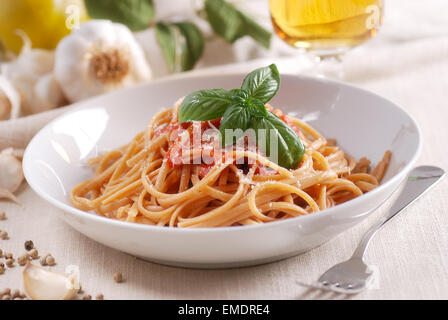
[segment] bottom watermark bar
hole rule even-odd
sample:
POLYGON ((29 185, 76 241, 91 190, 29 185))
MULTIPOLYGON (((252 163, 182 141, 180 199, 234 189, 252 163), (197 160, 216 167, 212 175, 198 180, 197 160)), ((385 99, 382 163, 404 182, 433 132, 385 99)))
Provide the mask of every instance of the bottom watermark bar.
POLYGON ((360 296, 336 294, 327 300, 229 300, 225 301, 209 300, 143 300, 135 301, 127 300, 117 301, 113 300, 91 301, 76 300, 59 302, 55 301, 0 301, 0 307, 3 302, 2 315, 6 315, 10 312, 15 314, 19 313, 14 307, 19 309, 21 315, 25 316, 27 312, 34 315, 39 313, 39 307, 44 313, 55 304, 59 304, 67 310, 73 317, 91 315, 96 311, 100 312, 102 318, 110 314, 116 319, 140 318, 147 319, 215 319, 219 320, 248 319, 297 319, 313 314, 319 318, 342 316, 349 318, 356 315, 356 310, 363 310, 363 314, 368 313, 369 317, 383 318, 386 308, 389 316, 393 310, 400 311, 400 317, 404 311, 411 311, 415 317, 420 311, 432 310, 436 307, 446 307, 446 301, 381 301, 355 300, 360 296), (27 308, 24 304, 32 304, 33 306, 27 308))

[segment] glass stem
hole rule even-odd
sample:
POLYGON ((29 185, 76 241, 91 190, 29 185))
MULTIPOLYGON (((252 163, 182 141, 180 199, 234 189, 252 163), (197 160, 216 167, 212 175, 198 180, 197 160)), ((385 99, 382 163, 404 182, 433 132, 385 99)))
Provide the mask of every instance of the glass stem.
POLYGON ((314 61, 316 65, 316 76, 323 78, 326 78, 338 80, 343 80, 344 76, 344 72, 343 68, 342 63, 343 54, 336 54, 332 55, 314 55, 314 61))

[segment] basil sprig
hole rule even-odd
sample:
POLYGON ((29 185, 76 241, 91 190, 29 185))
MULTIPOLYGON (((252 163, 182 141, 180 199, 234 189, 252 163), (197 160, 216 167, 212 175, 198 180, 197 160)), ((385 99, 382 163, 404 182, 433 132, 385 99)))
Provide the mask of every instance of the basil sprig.
POLYGON ((275 63, 265 67, 254 70, 245 77, 241 89, 233 89, 229 91, 221 88, 196 91, 186 96, 181 105, 179 112, 179 122, 204 121, 221 118, 220 131, 224 145, 232 144, 244 135, 248 129, 254 129, 257 146, 265 155, 270 156, 276 151, 278 156, 278 165, 288 169, 296 169, 304 156, 305 149, 297 133, 283 121, 265 108, 265 104, 273 98, 279 89, 280 83, 280 76, 275 63), (232 137, 226 139, 227 129, 232 129, 232 137), (274 146, 270 145, 271 141, 276 141, 277 150, 273 150, 274 146), (235 136, 235 132, 241 133, 235 136))

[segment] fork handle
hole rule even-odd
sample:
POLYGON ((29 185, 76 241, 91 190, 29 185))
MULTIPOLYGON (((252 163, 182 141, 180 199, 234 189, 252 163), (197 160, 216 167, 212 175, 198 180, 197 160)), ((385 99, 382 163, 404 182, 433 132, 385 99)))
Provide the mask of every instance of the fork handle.
POLYGON ((363 259, 364 254, 371 240, 378 230, 380 229, 389 221, 394 217, 405 209, 445 176, 444 170, 438 167, 432 166, 419 166, 412 170, 407 177, 405 184, 401 193, 390 209, 387 215, 382 218, 366 232, 351 258, 358 258, 363 259))

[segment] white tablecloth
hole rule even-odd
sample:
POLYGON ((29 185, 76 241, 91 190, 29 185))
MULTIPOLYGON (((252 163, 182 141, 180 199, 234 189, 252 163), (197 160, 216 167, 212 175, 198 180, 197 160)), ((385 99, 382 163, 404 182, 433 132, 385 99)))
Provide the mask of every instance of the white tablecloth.
MULTIPOLYGON (((57 261, 56 270, 63 272, 67 265, 79 265, 82 285, 86 292, 94 295, 102 291, 106 299, 303 299, 340 298, 369 299, 448 299, 448 180, 445 180, 400 216, 387 225, 372 242, 365 259, 379 275, 373 288, 353 297, 349 297, 307 290, 297 286, 295 280, 312 281, 329 267, 349 257, 363 233, 387 209, 386 205, 360 224, 329 242, 305 254, 279 262, 250 268, 223 270, 195 270, 167 267, 143 261, 96 243, 75 231, 58 219, 59 211, 42 200, 24 183, 17 197, 26 205, 24 209, 5 201, 0 201, 0 208, 6 211, 8 219, 0 222, 0 229, 8 231, 11 240, 0 240, 0 249, 22 254, 24 240, 32 239, 41 253, 51 252, 57 261), (114 272, 122 272, 127 281, 121 284, 113 282, 114 272)), ((423 131, 424 143, 420 164, 432 164, 448 169, 448 154, 447 150, 448 132, 446 121, 448 115, 448 25, 446 0, 388 0, 386 4, 386 13, 383 26, 377 38, 362 47, 347 54, 344 61, 345 80, 384 96, 398 103, 417 119, 423 131)), ((271 51, 263 51, 253 46, 250 39, 243 39, 232 48, 215 39, 215 45, 223 55, 208 49, 197 72, 247 71, 261 65, 276 62, 282 72, 305 72, 309 65, 305 59, 276 39, 271 51), (210 67, 218 62, 223 65, 210 67)), ((56 114, 51 113, 39 115, 12 123, 0 123, 0 147, 9 144, 23 145, 34 133, 36 129, 56 114)), ((0 287, 21 288, 21 267, 17 266, 0 275, 0 287)), ((249 5, 258 2, 266 16, 266 1, 250 1, 249 5)))

